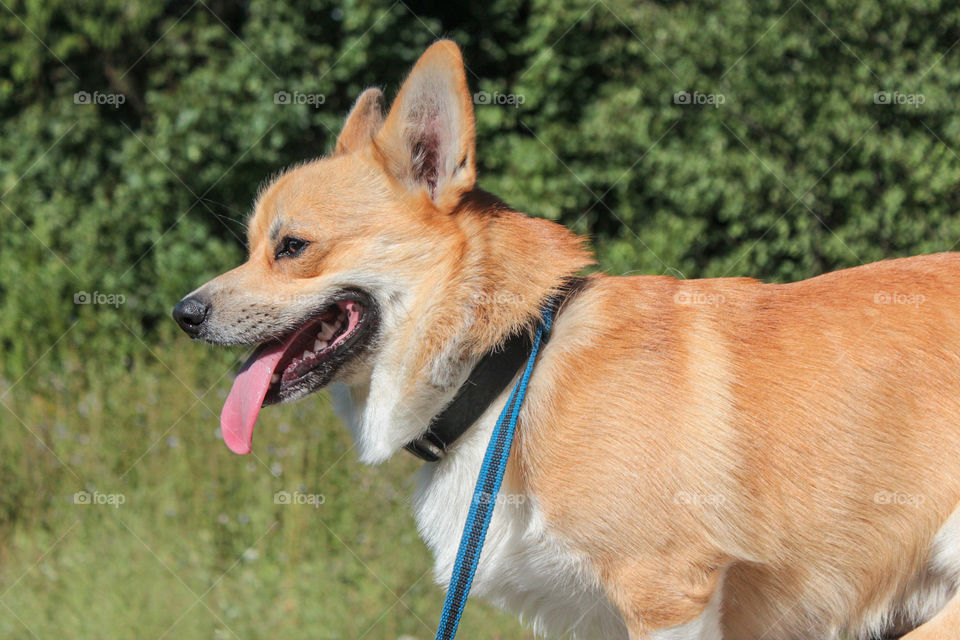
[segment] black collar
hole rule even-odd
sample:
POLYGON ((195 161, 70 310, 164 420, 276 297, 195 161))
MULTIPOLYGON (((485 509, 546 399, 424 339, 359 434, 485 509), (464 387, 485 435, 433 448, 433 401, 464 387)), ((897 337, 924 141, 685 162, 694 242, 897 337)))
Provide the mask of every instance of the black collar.
MULTIPOLYGON (((407 451, 428 462, 435 462, 443 458, 449 448, 486 410, 510 383, 529 356, 532 346, 530 335, 525 331, 508 338, 505 343, 485 354, 474 368, 451 402, 433 419, 425 433, 405 446, 407 451)), ((555 313, 563 303, 584 287, 587 278, 572 278, 555 298, 555 313)))

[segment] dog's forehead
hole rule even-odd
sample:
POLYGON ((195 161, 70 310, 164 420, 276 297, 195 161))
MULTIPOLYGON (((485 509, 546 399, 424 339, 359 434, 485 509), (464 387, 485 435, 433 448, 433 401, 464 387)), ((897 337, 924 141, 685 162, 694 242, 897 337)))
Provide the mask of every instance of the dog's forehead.
POLYGON ((370 207, 383 190, 374 187, 370 172, 340 158, 335 157, 321 159, 289 169, 277 177, 263 190, 257 200, 248 227, 248 239, 252 248, 265 238, 274 243, 284 232, 315 223, 318 217, 322 217, 326 223, 334 225, 348 225, 359 212, 370 207))

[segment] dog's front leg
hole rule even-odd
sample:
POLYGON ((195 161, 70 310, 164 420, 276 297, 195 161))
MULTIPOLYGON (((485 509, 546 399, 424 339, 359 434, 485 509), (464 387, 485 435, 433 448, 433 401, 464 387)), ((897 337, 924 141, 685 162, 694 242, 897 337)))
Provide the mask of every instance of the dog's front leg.
POLYGON ((957 640, 960 636, 960 594, 956 594, 937 615, 916 629, 904 636, 902 640, 957 640))
POLYGON ((719 591, 717 591, 711 601, 701 614, 689 622, 673 627, 649 632, 644 635, 631 634, 631 640, 638 640, 642 638, 648 640, 723 640, 720 616, 719 591))
MULTIPOLYGON (((726 568, 719 567, 709 571, 694 570, 680 571, 672 575, 662 571, 652 579, 626 582, 620 581, 620 588, 614 588, 614 599, 618 601, 630 633, 630 640, 723 640, 721 617, 722 584, 726 568)), ((628 578, 629 573, 636 577, 636 566, 633 571, 626 571, 621 578, 628 578)))

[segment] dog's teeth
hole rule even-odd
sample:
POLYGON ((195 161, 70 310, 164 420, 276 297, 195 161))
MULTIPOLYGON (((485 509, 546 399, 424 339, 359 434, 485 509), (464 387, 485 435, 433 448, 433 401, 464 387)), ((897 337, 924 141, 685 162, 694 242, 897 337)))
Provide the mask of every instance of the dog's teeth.
POLYGON ((319 352, 326 348, 327 342, 319 338, 314 342, 314 348, 315 352, 319 352))
POLYGON ((303 354, 302 358, 305 359, 311 358, 315 355, 312 351, 306 350, 303 354))
POLYGON ((271 377, 271 383, 274 384, 280 382, 281 376, 280 374, 274 373, 271 377))
POLYGON ((320 336, 321 339, 326 342, 331 338, 336 328, 331 324, 326 322, 322 322, 322 330, 320 336))

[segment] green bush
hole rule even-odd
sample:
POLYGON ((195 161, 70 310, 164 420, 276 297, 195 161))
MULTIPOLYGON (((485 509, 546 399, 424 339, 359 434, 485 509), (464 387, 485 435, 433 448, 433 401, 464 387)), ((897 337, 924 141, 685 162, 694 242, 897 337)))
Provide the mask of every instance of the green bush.
POLYGON ((0 335, 6 372, 18 375, 70 328, 51 356, 109 354, 115 363, 172 328, 166 314, 181 294, 243 258, 243 221, 259 184, 278 168, 329 150, 345 111, 362 88, 376 83, 392 91, 424 47, 442 35, 463 45, 473 88, 492 97, 477 107, 482 184, 524 211, 563 222, 594 237, 602 266, 614 273, 669 273, 683 277, 739 275, 786 281, 890 256, 949 249, 960 236, 955 183, 960 163, 954 149, 960 125, 952 103, 960 82, 960 8, 948 3, 866 1, 678 3, 503 1, 473 6, 304 0, 289 2, 188 2, 19 0, 1 12, 0 109, 4 145, 0 149, 0 335), (124 297, 122 305, 76 305, 73 295, 84 291, 124 297), (320 105, 275 104, 276 91, 324 96, 320 105), (108 104, 75 104, 78 91, 108 104), (889 92, 891 104, 877 104, 877 92, 889 92), (678 103, 677 92, 688 92, 691 104, 678 103))

